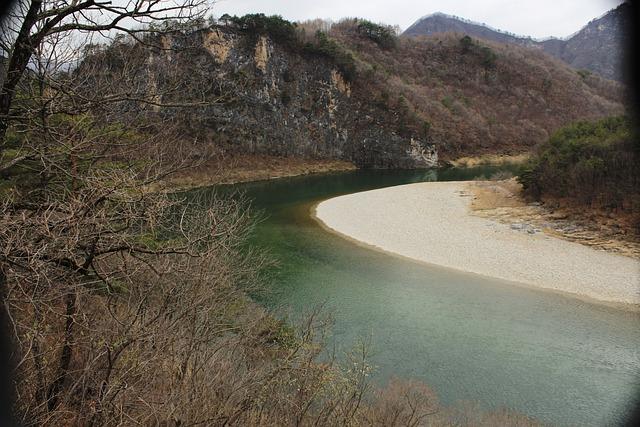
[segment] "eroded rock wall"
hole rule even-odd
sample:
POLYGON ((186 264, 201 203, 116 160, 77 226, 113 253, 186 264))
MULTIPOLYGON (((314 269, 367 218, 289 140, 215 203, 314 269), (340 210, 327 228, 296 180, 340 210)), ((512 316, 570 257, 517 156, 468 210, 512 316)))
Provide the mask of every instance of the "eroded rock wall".
MULTIPOLYGON (((213 102, 184 117, 186 132, 207 144, 215 144, 225 151, 243 153, 348 160, 360 167, 379 168, 409 168, 434 166, 437 162, 437 150, 435 144, 420 140, 414 135, 405 135, 399 129, 398 114, 369 101, 363 90, 347 80, 327 57, 306 55, 287 49, 265 36, 252 37, 221 27, 215 27, 187 35, 178 34, 162 40, 163 48, 153 54, 153 60, 146 61, 149 85, 155 92, 162 93, 162 82, 170 79, 162 76, 172 74, 186 88, 177 94, 186 100, 202 97, 213 102)), ((174 110, 164 109, 159 114, 172 115, 174 110)))

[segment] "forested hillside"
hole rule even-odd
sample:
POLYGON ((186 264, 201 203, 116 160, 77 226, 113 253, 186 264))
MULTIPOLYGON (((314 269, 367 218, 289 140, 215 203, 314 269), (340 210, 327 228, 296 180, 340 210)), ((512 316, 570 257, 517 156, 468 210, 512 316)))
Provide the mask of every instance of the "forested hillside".
MULTIPOLYGON (((134 77, 140 91, 164 93, 162 103, 200 102, 203 106, 182 116, 168 106, 149 109, 149 116, 183 123, 187 135, 198 138, 198 150, 204 157, 210 153, 248 153, 350 161, 361 167, 416 167, 432 165, 438 160, 467 155, 522 152, 547 139, 550 133, 573 120, 599 117, 623 112, 621 86, 593 75, 580 75, 560 62, 530 49, 489 44, 467 37, 448 36, 422 39, 398 38, 390 28, 361 20, 346 20, 332 26, 319 20, 297 25, 273 16, 254 15, 240 18, 228 17, 214 26, 172 31, 157 40, 152 34, 148 40, 164 47, 149 53, 132 40, 96 47, 77 73, 87 75, 92 85, 117 85, 134 77), (126 69, 120 66, 125 58, 130 59, 126 69)), ((126 122, 127 116, 117 118, 126 122)))
POLYGON ((539 49, 565 62, 575 69, 595 73, 606 78, 619 81, 623 81, 625 71, 623 62, 625 50, 630 39, 627 33, 631 30, 632 14, 630 3, 625 2, 602 16, 591 21, 577 32, 565 39, 552 37, 544 40, 538 40, 505 32, 477 23, 460 18, 440 13, 431 14, 420 19, 407 29, 403 34, 407 36, 414 36, 433 35, 445 33, 456 33, 495 42, 514 44, 539 49))
POLYGON ((563 64, 527 50, 482 44, 469 38, 398 39, 390 28, 360 20, 347 20, 331 28, 320 22, 297 25, 277 17, 254 15, 205 22, 209 4, 200 0, 169 2, 94 2, 25 0, 0 34, 8 58, 0 85, 0 318, 12 348, 6 359, 11 371, 12 424, 53 426, 68 425, 417 425, 424 421, 434 425, 537 425, 533 420, 505 411, 489 414, 475 408, 453 409, 440 404, 425 383, 392 379, 383 390, 372 387, 366 348, 358 348, 339 363, 326 358, 319 363, 326 323, 313 311, 293 327, 253 301, 268 284, 269 256, 246 245, 257 219, 242 199, 199 198, 153 191, 153 185, 203 161, 241 155, 347 160, 368 168, 410 168, 435 166, 440 152, 444 159, 466 154, 526 151, 568 122, 580 118, 594 118, 622 111, 621 87, 593 76, 580 76, 563 64), (108 44, 89 44, 90 35, 121 32, 108 44), (155 22, 147 28, 134 27, 141 22, 155 22))
POLYGON ((406 110, 423 121, 432 138, 439 143, 440 152, 444 157, 499 152, 522 152, 543 141, 558 128, 579 118, 595 118, 623 111, 623 86, 592 75, 579 74, 561 62, 541 52, 518 46, 495 44, 467 37, 448 35, 398 40, 394 48, 382 48, 355 33, 351 23, 334 26, 333 35, 354 51, 372 76, 373 96, 388 102, 389 107, 399 111, 406 110))

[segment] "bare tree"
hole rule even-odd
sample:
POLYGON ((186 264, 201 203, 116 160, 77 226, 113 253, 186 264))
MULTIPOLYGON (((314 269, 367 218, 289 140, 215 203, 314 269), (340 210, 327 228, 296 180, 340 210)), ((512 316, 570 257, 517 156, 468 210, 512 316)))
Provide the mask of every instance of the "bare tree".
POLYGON ((326 321, 313 311, 294 329, 252 301, 251 295, 262 290, 262 269, 270 263, 266 257, 245 246, 255 221, 243 200, 180 194, 171 195, 150 191, 150 186, 167 175, 192 165, 191 146, 179 132, 180 115, 162 114, 168 109, 188 109, 229 99, 223 88, 207 87, 184 78, 184 71, 171 68, 158 52, 171 51, 172 26, 162 25, 135 29, 132 24, 172 20, 187 29, 200 25, 205 1, 132 0, 119 2, 26 0, 20 3, 9 21, 3 23, 2 48, 8 57, 0 108, 0 287, 2 308, 13 346, 11 355, 15 369, 15 415, 24 425, 423 425, 438 410, 433 393, 422 384, 393 381, 371 401, 366 346, 359 348, 343 366, 331 357, 320 363, 326 321), (105 34, 114 30, 120 31, 107 48, 93 43, 91 37, 78 39, 76 35, 105 34), (137 72, 155 61, 163 66, 162 81, 156 81, 153 73, 141 79, 137 72))
MULTIPOLYGON (((89 109, 91 103, 103 105, 107 102, 117 102, 132 96, 130 91, 105 95, 84 100, 76 93, 69 110, 70 91, 84 82, 73 81, 73 86, 65 75, 82 60, 94 36, 103 39, 127 34, 136 39, 141 32, 149 33, 148 24, 158 22, 192 22, 203 17, 209 0, 122 0, 118 1, 74 0, 20 0, 15 2, 8 15, 0 24, 0 50, 3 60, 0 78, 0 173, 5 175, 9 169, 23 166, 24 162, 40 159, 47 146, 37 139, 46 139, 52 135, 52 131, 43 131, 50 126, 48 118, 61 111, 70 114, 79 114, 89 109), (7 154, 7 148, 13 138, 7 138, 7 130, 11 124, 15 124, 15 132, 25 136, 35 125, 40 128, 39 137, 22 138, 17 147, 15 143, 7 154), (14 101, 20 92, 22 104, 17 107, 14 101), (82 109, 78 101, 84 101, 82 109)), ((148 96, 148 90, 144 96, 137 97, 139 102, 157 102, 157 95, 148 96)), ((0 284, 4 283, 4 276, 0 268, 0 284)))
POLYGON ((0 157, 4 144, 5 134, 11 119, 10 113, 18 84, 27 70, 33 55, 41 49, 48 38, 54 37, 59 40, 61 35, 80 34, 85 37, 93 33, 108 34, 116 31, 134 35, 144 30, 133 26, 158 21, 175 20, 182 22, 188 22, 203 17, 207 9, 208 0, 119 0, 112 1, 90 0, 19 0, 3 22, 0 31, 0 50, 6 58, 6 62, 0 95, 0 157))
MULTIPOLYGON (((301 332, 291 332, 246 296, 259 286, 258 274, 265 259, 242 246, 252 222, 242 202, 214 199, 184 201, 183 197, 150 192, 148 187, 162 177, 190 164, 188 148, 183 150, 171 116, 162 116, 156 108, 193 106, 179 104, 174 94, 188 92, 210 104, 223 96, 202 87, 186 86, 176 70, 165 69, 162 84, 135 76, 141 62, 153 61, 153 54, 139 51, 149 44, 163 44, 164 29, 151 29, 158 35, 150 37, 120 24, 126 18, 181 18, 187 25, 196 15, 186 13, 201 2, 188 2, 180 9, 155 7, 166 2, 130 2, 124 7, 92 2, 33 2, 21 3, 13 22, 17 31, 4 33, 3 49, 10 54, 2 95, 7 109, 3 115, 0 194, 0 260, 2 304, 13 346, 12 357, 15 367, 15 415, 24 425, 110 425, 150 423, 233 424, 277 423, 307 419, 332 379, 332 367, 314 363, 320 348, 312 332, 318 328, 313 315, 301 332), (108 50, 74 38, 76 33, 101 31, 119 28, 133 39, 116 38, 108 50), (90 17, 90 12, 114 15, 103 25, 104 17, 90 17), (122 65, 106 72, 110 60, 122 65)), ((348 396, 363 396, 350 390, 365 383, 351 380, 339 388, 348 396)), ((343 395, 323 417, 336 417, 347 400, 343 395)))
MULTIPOLYGON (((93 1, 21 1, 3 27, 1 48, 8 56, 1 92, 0 167, 2 190, 0 250, 0 283, 4 313, 12 331, 17 376, 18 414, 27 424, 58 424, 84 415, 83 422, 103 424, 108 417, 135 414, 114 396, 126 396, 119 387, 129 388, 136 366, 152 367, 154 357, 128 359, 125 368, 118 368, 119 360, 151 338, 161 355, 183 353, 182 333, 169 334, 174 353, 160 347, 159 325, 176 328, 190 317, 205 304, 215 307, 211 299, 239 292, 248 283, 258 261, 251 270, 243 264, 247 258, 235 251, 247 227, 245 215, 234 202, 214 202, 199 209, 183 207, 178 200, 146 191, 147 185, 184 166, 178 142, 172 145, 172 127, 166 123, 150 131, 144 121, 137 127, 108 121, 113 104, 129 103, 139 119, 146 113, 141 104, 158 104, 163 94, 147 87, 134 89, 129 67, 124 69, 120 80, 91 80, 91 70, 74 70, 74 62, 87 59, 87 39, 78 41, 75 35, 117 30, 137 38, 141 31, 130 27, 131 21, 140 23, 171 19, 175 22, 190 22, 204 13, 204 1, 169 2, 165 1, 97 2, 93 1), (209 287, 208 297, 187 284, 187 275, 200 271, 193 285, 209 287), (221 283, 224 291, 217 293, 215 283, 221 283), (113 81, 121 83, 114 92, 113 81), (98 96, 86 96, 96 90, 98 96)), ((228 325, 212 327, 222 333, 228 325)))

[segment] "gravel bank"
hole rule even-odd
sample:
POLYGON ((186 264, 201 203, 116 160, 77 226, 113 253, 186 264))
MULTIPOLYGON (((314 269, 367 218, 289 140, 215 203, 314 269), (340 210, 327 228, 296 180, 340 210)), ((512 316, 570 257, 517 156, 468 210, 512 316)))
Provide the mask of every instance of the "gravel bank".
POLYGON ((436 182, 405 185, 342 196, 322 202, 316 208, 316 217, 329 228, 354 239, 381 249, 420 261, 539 287, 572 293, 607 302, 640 304, 640 261, 628 257, 608 253, 549 236, 531 229, 514 229, 508 225, 469 214, 470 197, 469 182, 436 182))

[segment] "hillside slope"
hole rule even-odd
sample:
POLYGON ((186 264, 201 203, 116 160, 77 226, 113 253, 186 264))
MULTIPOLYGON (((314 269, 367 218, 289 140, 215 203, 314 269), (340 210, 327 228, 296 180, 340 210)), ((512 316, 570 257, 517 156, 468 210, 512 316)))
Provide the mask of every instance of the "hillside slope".
POLYGON ((551 38, 546 40, 540 41, 527 37, 519 36, 491 28, 485 25, 440 13, 436 13, 419 19, 402 34, 406 36, 432 35, 450 32, 464 34, 485 40, 501 43, 508 43, 537 48, 564 61, 575 68, 589 70, 606 78, 621 81, 623 77, 623 54, 627 41, 624 30, 631 24, 631 12, 629 3, 624 3, 597 19, 592 20, 579 31, 566 39, 551 38))
POLYGON ((592 21, 562 44, 560 50, 556 52, 551 46, 552 41, 543 42, 543 50, 555 55, 575 68, 589 70, 607 78, 622 81, 624 77, 624 51, 627 44, 627 38, 625 34, 625 29, 630 27, 632 23, 631 7, 628 3, 624 3, 600 18, 592 21))
POLYGON ((186 111, 166 106, 132 105, 110 112, 107 120, 127 121, 126 108, 146 108, 150 123, 179 123, 185 136, 195 141, 197 155, 205 157, 215 153, 240 153, 305 158, 346 160, 364 168, 410 168, 436 165, 439 154, 444 160, 463 155, 522 152, 547 139, 550 132, 574 120, 620 113, 622 93, 617 85, 594 76, 582 77, 563 64, 535 51, 513 47, 480 45, 477 41, 446 37, 423 40, 401 39, 383 43, 371 31, 362 32, 362 21, 352 20, 335 25, 329 34, 321 34, 306 43, 298 28, 296 35, 274 30, 250 30, 229 24, 182 32, 154 40, 164 47, 151 53, 131 41, 96 49, 76 72, 88 76, 81 81, 93 91, 104 90, 117 91, 118 85, 136 86, 146 93, 161 93, 158 104, 212 101, 186 111))
POLYGON ((358 36, 346 25, 334 27, 334 35, 351 48, 373 77, 368 85, 368 96, 385 101, 395 111, 407 110, 409 115, 417 117, 417 123, 422 122, 431 140, 438 142, 439 150, 443 158, 472 154, 521 152, 548 139, 549 135, 564 124, 583 118, 594 118, 623 112, 623 86, 593 75, 580 75, 561 62, 539 51, 512 45, 495 44, 452 35, 416 38, 401 38, 395 49, 381 49, 370 41, 358 36))

